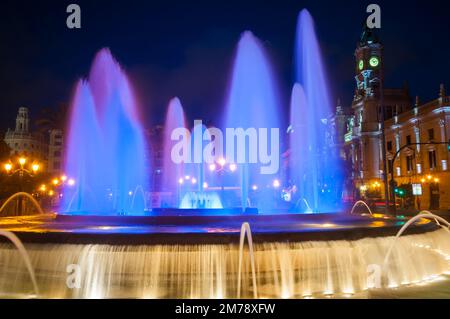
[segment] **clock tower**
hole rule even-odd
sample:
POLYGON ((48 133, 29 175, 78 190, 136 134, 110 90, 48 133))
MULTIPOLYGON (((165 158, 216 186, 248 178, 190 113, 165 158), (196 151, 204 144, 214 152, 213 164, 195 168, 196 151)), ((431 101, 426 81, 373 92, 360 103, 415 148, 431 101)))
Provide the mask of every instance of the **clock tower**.
POLYGON ((352 148, 354 168, 354 178, 357 185, 364 185, 376 181, 380 181, 383 176, 382 157, 382 118, 379 110, 382 103, 381 99, 383 86, 383 47, 374 31, 365 25, 355 51, 355 74, 356 86, 352 106, 354 113, 354 122, 352 142, 352 148))

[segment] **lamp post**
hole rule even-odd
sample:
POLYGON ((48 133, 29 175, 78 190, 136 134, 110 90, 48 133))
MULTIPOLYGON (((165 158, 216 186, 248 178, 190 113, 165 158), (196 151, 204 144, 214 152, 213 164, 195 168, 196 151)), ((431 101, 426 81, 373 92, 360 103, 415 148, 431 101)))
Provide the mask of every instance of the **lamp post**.
MULTIPOLYGON (((9 176, 14 176, 12 175, 18 174, 19 178, 19 192, 23 192, 23 178, 25 174, 29 175, 30 177, 34 177, 40 169, 40 164, 37 162, 32 162, 28 169, 25 164, 28 162, 28 159, 24 157, 20 157, 17 162, 19 167, 15 167, 12 161, 10 161, 4 164, 4 168, 6 172, 9 176)), ((23 213, 22 212, 22 199, 20 196, 18 199, 18 206, 19 214, 23 213)))
POLYGON ((227 164, 226 160, 223 158, 219 158, 216 162, 209 165, 209 170, 212 172, 217 172, 220 176, 221 190, 222 194, 222 198, 224 198, 224 187, 225 189, 224 180, 224 174, 227 172, 234 173, 237 169, 237 165, 234 163, 227 164))

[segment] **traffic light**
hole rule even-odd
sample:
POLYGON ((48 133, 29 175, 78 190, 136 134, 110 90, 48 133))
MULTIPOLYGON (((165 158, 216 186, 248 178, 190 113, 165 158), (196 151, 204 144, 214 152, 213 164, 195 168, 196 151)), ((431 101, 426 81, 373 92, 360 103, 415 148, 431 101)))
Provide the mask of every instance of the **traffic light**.
POLYGON ((450 153, 450 139, 449 139, 447 144, 447 148, 450 153))
POLYGON ((394 191, 397 196, 399 197, 403 197, 407 194, 406 193, 405 189, 404 189, 400 187, 395 187, 394 191))

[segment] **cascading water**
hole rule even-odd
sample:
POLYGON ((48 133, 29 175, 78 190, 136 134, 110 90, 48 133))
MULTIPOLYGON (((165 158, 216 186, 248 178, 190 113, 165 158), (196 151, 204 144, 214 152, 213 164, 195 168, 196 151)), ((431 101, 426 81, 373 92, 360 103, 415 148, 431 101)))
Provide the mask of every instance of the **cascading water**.
POLYGON ((305 198, 312 207, 315 212, 334 211, 338 210, 341 197, 343 176, 341 170, 341 165, 337 155, 327 142, 327 122, 332 111, 326 77, 319 46, 314 27, 313 19, 307 10, 302 10, 299 15, 297 28, 295 54, 296 64, 296 82, 294 86, 291 107, 291 115, 292 121, 291 125, 300 127, 300 129, 293 129, 291 137, 291 148, 297 152, 293 157, 301 157, 301 161, 291 161, 291 182, 296 183, 299 190, 304 193, 299 195, 305 198), (304 119, 297 119, 297 114, 303 114, 304 119))
MULTIPOLYGON (((242 128, 246 130, 250 128, 258 129, 267 128, 269 133, 271 128, 280 128, 278 114, 280 107, 271 68, 262 44, 249 30, 242 34, 238 45, 233 68, 230 88, 226 107, 225 128, 242 128)), ((260 196, 256 199, 257 205, 261 207, 262 198, 272 198, 265 193, 266 187, 274 179, 273 175, 265 175, 260 173, 260 165, 256 163, 249 163, 249 148, 250 140, 247 136, 245 152, 246 164, 240 164, 238 170, 241 177, 241 203, 243 210, 247 206, 249 195, 250 185, 256 185, 260 191, 260 196)), ((230 158, 230 154, 227 154, 227 162, 236 162, 236 158, 230 158)), ((263 205, 267 209, 273 201, 269 201, 263 205)), ((234 155, 239 151, 235 143, 234 155)))
POLYGON ((104 49, 98 52, 94 60, 88 80, 79 80, 71 106, 71 113, 67 147, 66 174, 74 178, 76 182, 75 187, 65 189, 63 210, 69 213, 86 214, 115 214, 122 213, 143 214, 145 206, 144 201, 135 201, 131 208, 132 194, 136 187, 148 188, 148 170, 146 166, 146 149, 142 127, 139 121, 136 102, 129 82, 124 72, 112 56, 108 49, 104 49))
MULTIPOLYGON (((367 238, 354 241, 339 240, 328 241, 253 243, 253 254, 256 273, 252 271, 252 260, 250 254, 242 254, 237 239, 234 244, 158 245, 77 245, 61 244, 45 249, 40 244, 27 244, 27 250, 36 273, 40 294, 44 298, 168 298, 237 298, 239 273, 241 273, 241 298, 253 298, 256 286, 259 298, 299 298, 312 296, 322 298, 332 295, 338 297, 351 295, 371 297, 373 285, 373 269, 381 269, 387 252, 396 239, 389 264, 389 279, 381 288, 406 286, 421 282, 426 283, 450 272, 450 243, 448 231, 440 229, 429 233, 396 238, 392 237, 367 238), (70 289, 67 285, 67 266, 72 264, 79 266, 80 289, 70 289), (241 260, 242 269, 238 269, 241 260)), ((17 251, 8 244, 0 243, 0 292, 19 293, 30 290, 29 274, 17 251)))

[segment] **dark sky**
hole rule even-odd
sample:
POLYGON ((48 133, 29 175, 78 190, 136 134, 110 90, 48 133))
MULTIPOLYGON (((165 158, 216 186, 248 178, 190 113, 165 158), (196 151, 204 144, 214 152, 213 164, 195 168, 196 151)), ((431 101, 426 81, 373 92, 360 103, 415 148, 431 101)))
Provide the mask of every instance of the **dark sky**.
POLYGON ((450 91, 450 26, 448 1, 321 1, 284 0, 270 1, 201 0, 167 1, 110 0, 32 1, 1 1, 0 12, 0 128, 12 127, 18 106, 29 106, 35 118, 42 107, 55 107, 58 103, 69 102, 74 84, 79 77, 86 76, 96 51, 107 46, 127 71, 134 84, 145 111, 145 119, 148 125, 161 122, 168 100, 175 95, 181 99, 189 118, 215 119, 222 111, 235 47, 242 31, 250 30, 265 43, 279 84, 286 109, 293 78, 293 49, 297 14, 303 8, 308 8, 315 20, 324 56, 334 100, 339 96, 347 106, 351 101, 354 87, 353 72, 353 52, 361 31, 361 26, 367 15, 365 9, 369 3, 378 3, 382 9, 382 22, 381 39, 385 47, 385 70, 387 86, 400 87, 407 80, 413 96, 417 94, 424 100, 437 98, 439 83, 445 83, 450 91), (69 30, 66 26, 66 6, 70 3, 80 4, 82 12, 82 30, 69 30))

